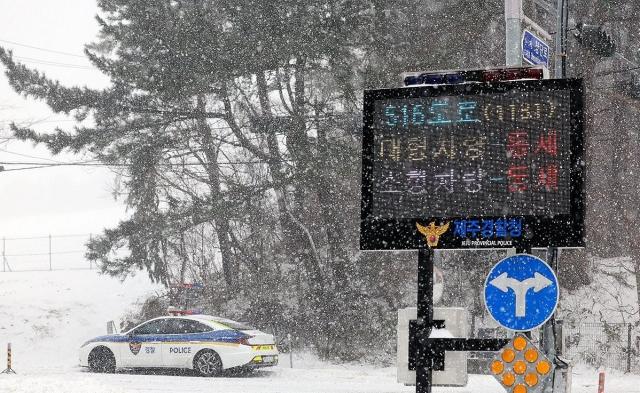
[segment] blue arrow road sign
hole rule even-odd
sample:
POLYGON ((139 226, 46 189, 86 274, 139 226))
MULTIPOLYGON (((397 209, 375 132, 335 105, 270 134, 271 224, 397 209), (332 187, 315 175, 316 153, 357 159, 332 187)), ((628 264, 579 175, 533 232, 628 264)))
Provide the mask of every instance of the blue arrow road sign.
POLYGON ((525 30, 523 34, 522 45, 522 55, 524 60, 533 65, 543 65, 549 68, 549 60, 550 48, 548 44, 529 31, 525 30))
POLYGON ((503 259, 496 264, 489 273, 486 279, 484 289, 484 298, 486 307, 490 314, 501 326, 514 331, 528 331, 540 326, 552 316, 557 306, 559 297, 559 287, 557 277, 551 268, 540 258, 526 254, 519 254, 503 259))

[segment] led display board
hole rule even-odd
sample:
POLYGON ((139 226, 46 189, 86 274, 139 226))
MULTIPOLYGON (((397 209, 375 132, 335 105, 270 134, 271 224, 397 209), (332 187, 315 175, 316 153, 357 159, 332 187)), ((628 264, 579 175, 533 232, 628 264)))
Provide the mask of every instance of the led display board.
POLYGON ((583 84, 577 79, 536 80, 428 86, 364 91, 361 233, 361 249, 416 249, 428 246, 435 248, 584 247, 583 84))

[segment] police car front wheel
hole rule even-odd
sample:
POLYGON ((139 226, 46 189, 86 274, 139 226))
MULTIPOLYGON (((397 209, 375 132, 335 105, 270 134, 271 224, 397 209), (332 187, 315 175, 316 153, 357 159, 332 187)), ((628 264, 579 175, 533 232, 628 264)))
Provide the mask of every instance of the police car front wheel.
POLYGON ((220 358, 217 353, 211 350, 203 350, 198 353, 194 359, 194 369, 202 376, 209 377, 214 376, 219 373, 222 369, 222 362, 220 358))
POLYGON ((116 361, 112 351, 105 347, 98 347, 93 349, 89 355, 88 360, 89 369, 94 372, 111 373, 115 372, 116 365, 116 361))

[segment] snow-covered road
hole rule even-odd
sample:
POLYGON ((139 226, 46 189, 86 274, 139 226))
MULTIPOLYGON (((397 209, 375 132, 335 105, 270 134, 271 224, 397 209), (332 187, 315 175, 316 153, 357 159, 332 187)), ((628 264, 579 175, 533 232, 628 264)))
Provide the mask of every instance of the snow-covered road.
POLYGON ((414 390, 396 383, 394 371, 390 369, 376 370, 372 368, 352 369, 293 369, 279 368, 272 371, 264 371, 248 376, 237 377, 205 378, 193 376, 143 374, 141 373, 94 374, 80 370, 57 373, 43 373, 8 375, 0 375, 0 392, 33 393, 85 393, 89 392, 100 393, 143 392, 188 392, 192 393, 217 392, 233 393, 238 392, 284 393, 351 392, 371 393, 376 392, 409 392, 414 390))
MULTIPOLYGON (((121 372, 114 374, 95 374, 79 369, 40 372, 36 371, 9 375, 0 375, 0 392, 5 393, 122 393, 126 392, 163 393, 168 392, 183 393, 208 393, 212 392, 235 393, 257 392, 264 393, 374 393, 414 392, 415 388, 401 385, 395 382, 395 370, 391 368, 377 368, 370 366, 346 366, 326 365, 319 369, 317 365, 310 368, 296 368, 278 367, 270 371, 264 371, 248 376, 213 378, 204 378, 187 375, 180 375, 121 372)), ((439 387, 434 388, 434 393, 501 393, 505 391, 489 376, 470 375, 469 385, 463 388, 439 387)), ((630 376, 619 373, 607 374, 606 393, 640 393, 640 376, 630 376)), ((574 373, 572 393, 596 393, 598 376, 594 370, 582 369, 574 373)))

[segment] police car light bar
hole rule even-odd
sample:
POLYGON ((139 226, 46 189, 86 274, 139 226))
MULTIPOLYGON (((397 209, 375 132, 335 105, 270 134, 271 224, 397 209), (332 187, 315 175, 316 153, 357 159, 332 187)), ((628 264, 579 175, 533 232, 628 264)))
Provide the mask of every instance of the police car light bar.
POLYGON ((172 316, 191 315, 196 315, 203 314, 203 310, 201 309, 180 309, 174 306, 169 306, 167 309, 167 313, 172 316))
POLYGON ((509 67, 488 69, 470 70, 457 70, 441 71, 419 72, 406 72, 401 74, 403 86, 429 85, 454 84, 505 81, 523 79, 548 79, 548 69, 543 66, 535 66, 533 67, 509 67))

